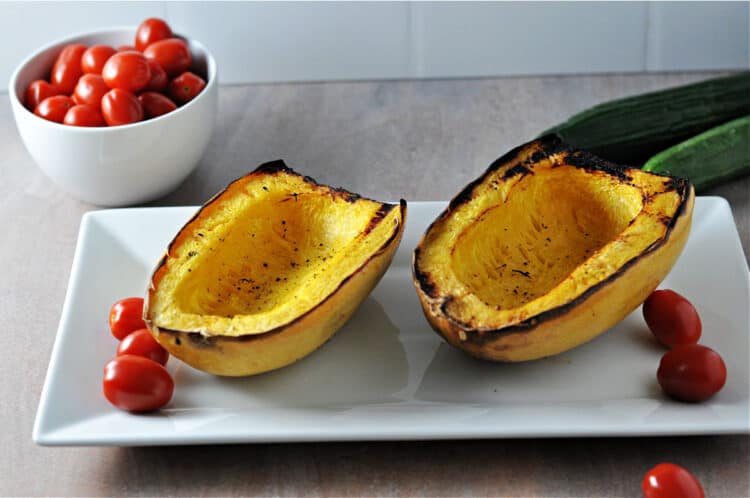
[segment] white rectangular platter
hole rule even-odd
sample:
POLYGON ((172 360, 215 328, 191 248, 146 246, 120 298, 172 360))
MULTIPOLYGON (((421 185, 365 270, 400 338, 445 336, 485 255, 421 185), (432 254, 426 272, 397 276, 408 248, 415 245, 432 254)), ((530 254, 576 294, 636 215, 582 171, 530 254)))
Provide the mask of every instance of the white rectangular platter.
POLYGON ((111 303, 126 296, 143 295, 149 272, 177 230, 196 210, 190 207, 125 209, 90 212, 83 217, 66 297, 33 432, 33 441, 43 445, 152 445, 300 441, 669 435, 750 433, 748 370, 750 325, 748 268, 728 203, 719 197, 697 198, 692 232, 682 256, 662 286, 675 289, 694 302, 703 320, 702 343, 720 352, 729 368, 726 386, 714 399, 702 404, 687 404, 669 400, 660 391, 655 374, 663 349, 653 340, 638 309, 610 331, 588 344, 554 357, 521 364, 495 364, 476 360, 445 344, 426 324, 411 281, 410 255, 424 230, 446 203, 411 202, 403 241, 392 265, 370 297, 365 300, 348 324, 317 352, 284 369, 250 378, 221 378, 204 374, 171 357, 168 368, 176 382, 175 395, 167 407, 153 414, 135 415, 113 408, 101 394, 102 368, 114 356, 117 344, 108 331, 107 316, 111 303))

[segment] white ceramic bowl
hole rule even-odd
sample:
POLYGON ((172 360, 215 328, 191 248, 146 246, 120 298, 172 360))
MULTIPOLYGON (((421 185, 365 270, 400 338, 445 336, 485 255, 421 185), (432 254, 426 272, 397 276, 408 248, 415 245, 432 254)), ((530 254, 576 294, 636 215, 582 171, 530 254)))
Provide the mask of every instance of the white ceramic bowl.
POLYGON ((160 197, 177 187, 197 165, 211 136, 216 119, 218 96, 217 68, 213 57, 201 43, 186 38, 193 58, 193 71, 207 77, 207 85, 195 99, 174 111, 154 119, 123 126, 95 128, 75 127, 54 123, 38 117, 23 106, 23 95, 28 84, 36 79, 46 79, 57 55, 62 47, 70 43, 82 43, 86 45, 107 44, 115 47, 133 43, 136 27, 110 29, 71 37, 44 47, 23 61, 13 74, 9 86, 9 95, 16 124, 22 139, 31 156, 46 175, 71 195, 81 200, 98 205, 113 206, 131 205, 160 197))

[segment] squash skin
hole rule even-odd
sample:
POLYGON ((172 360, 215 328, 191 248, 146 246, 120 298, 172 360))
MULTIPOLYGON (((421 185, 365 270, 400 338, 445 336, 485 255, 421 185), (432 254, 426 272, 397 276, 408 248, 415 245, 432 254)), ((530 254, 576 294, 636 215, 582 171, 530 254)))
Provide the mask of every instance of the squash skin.
POLYGON ((144 320, 155 339, 174 356, 194 367, 212 374, 224 376, 244 376, 258 374, 288 365, 308 355, 327 341, 344 325, 376 285, 389 266, 403 235, 407 207, 404 199, 397 205, 378 203, 384 206, 370 222, 376 224, 386 219, 395 223, 389 236, 367 260, 343 279, 337 287, 311 309, 286 323, 266 331, 234 336, 175 329, 157 325, 150 307, 161 280, 167 270, 167 260, 179 244, 192 236, 191 225, 202 216, 211 216, 217 201, 235 185, 259 175, 293 175, 319 191, 323 195, 339 196, 351 203, 363 201, 375 202, 342 189, 322 185, 289 169, 280 161, 263 164, 251 173, 229 184, 224 190, 213 197, 188 221, 170 244, 168 250, 155 269, 150 282, 144 307, 144 320))
POLYGON ((589 169, 592 173, 618 177, 624 182, 633 169, 617 166, 597 158, 587 153, 570 148, 555 137, 548 136, 516 148, 493 163, 485 173, 465 187, 451 202, 448 208, 431 224, 414 252, 412 262, 413 280, 424 313, 432 328, 450 344, 478 358, 495 361, 516 362, 537 359, 561 353, 591 340, 609 329, 638 307, 668 274, 684 247, 689 233, 695 196, 693 187, 687 180, 665 179, 666 191, 672 190, 680 195, 679 205, 673 217, 662 221, 667 226, 665 236, 630 259, 613 274, 595 284, 582 293, 517 323, 488 327, 481 323, 462 321, 452 314, 450 308, 457 297, 443 292, 430 273, 421 266, 421 254, 431 231, 446 222, 461 205, 472 200, 475 191, 497 171, 515 161, 520 163, 504 173, 507 178, 533 171, 534 163, 557 154, 569 155, 572 166, 589 169), (519 157, 528 157, 524 162, 519 157))

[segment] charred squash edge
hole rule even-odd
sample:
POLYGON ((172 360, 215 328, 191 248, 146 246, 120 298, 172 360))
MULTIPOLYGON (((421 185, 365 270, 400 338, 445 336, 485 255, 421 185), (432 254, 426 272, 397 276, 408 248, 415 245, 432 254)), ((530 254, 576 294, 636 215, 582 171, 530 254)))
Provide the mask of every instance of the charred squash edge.
MULTIPOLYGON (((161 273, 177 240, 179 233, 170 241, 167 250, 154 269, 149 284, 143 318, 149 327, 158 329, 159 333, 166 333, 179 339, 181 337, 199 345, 210 346, 218 341, 247 342, 264 339, 272 335, 283 332, 322 305, 338 292, 350 279, 361 271, 376 257, 383 253, 397 239, 402 227, 396 226, 389 238, 361 265, 342 280, 336 288, 303 314, 286 323, 280 325, 263 333, 240 336, 229 336, 223 335, 205 336, 199 332, 189 332, 160 327, 154 324, 146 315, 152 291, 161 278, 161 273)), ((397 205, 385 203, 356 194, 342 188, 321 184, 311 177, 300 174, 287 166, 283 160, 274 160, 260 165, 253 171, 234 180, 203 204, 189 220, 184 223, 183 228, 194 221, 204 210, 212 204, 234 184, 256 174, 275 175, 282 173, 292 175, 302 179, 306 183, 330 190, 333 197, 341 197, 346 201, 352 203, 360 199, 377 203, 383 206, 370 221, 364 231, 369 232, 383 220, 397 205)), ((404 224, 407 211, 407 202, 401 198, 398 205, 401 216, 400 224, 404 224)))
MULTIPOLYGON (((438 298, 435 285, 430 279, 430 275, 422 271, 418 266, 420 247, 425 236, 432 230, 433 226, 449 217, 456 208, 472 199, 475 188, 483 183, 487 178, 501 167, 513 161, 523 149, 532 144, 539 144, 542 150, 536 151, 525 161, 509 169, 502 179, 507 179, 517 175, 534 174, 525 164, 534 163, 558 153, 567 152, 571 154, 565 164, 590 171, 600 171, 626 182, 632 180, 627 171, 637 169, 618 165, 600 158, 590 153, 567 145, 556 135, 547 135, 531 143, 516 147, 493 162, 483 174, 471 182, 449 202, 448 206, 428 227, 413 254, 412 272, 422 292, 433 299, 438 298)), ((576 298, 533 316, 517 324, 497 329, 484 329, 475 327, 453 317, 447 310, 447 305, 456 298, 447 295, 440 305, 440 313, 449 321, 464 331, 477 333, 468 334, 465 342, 476 345, 492 342, 502 335, 532 331, 541 324, 564 315, 585 301, 603 287, 610 284, 640 260, 665 244, 669 239, 678 219, 684 215, 686 203, 690 197, 691 183, 685 179, 672 178, 664 192, 674 191, 680 194, 680 203, 674 215, 670 218, 665 235, 633 258, 624 263, 615 273, 592 286, 576 298)))

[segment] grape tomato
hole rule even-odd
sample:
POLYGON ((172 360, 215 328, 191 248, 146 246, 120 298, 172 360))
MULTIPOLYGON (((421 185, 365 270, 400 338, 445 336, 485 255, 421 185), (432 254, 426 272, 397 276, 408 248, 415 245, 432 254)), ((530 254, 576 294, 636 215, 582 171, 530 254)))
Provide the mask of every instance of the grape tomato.
POLYGON ((108 362, 104 369, 103 390, 106 399, 115 406, 121 409, 134 412, 142 412, 155 410, 161 408, 169 402, 173 394, 174 388, 174 382, 165 368, 157 362, 141 356, 129 355, 121 355, 108 362))
POLYGON ((68 95, 72 93, 78 80, 83 73, 81 65, 82 57, 87 48, 81 44, 72 44, 64 47, 55 62, 51 72, 50 83, 56 87, 63 94, 68 95))
POLYGON ((660 463, 648 471, 645 475, 642 482, 642 489, 644 498, 705 498, 703 489, 699 481, 686 469, 680 466, 670 463, 660 463))
POLYGON ((141 104, 135 95, 127 91, 117 88, 111 90, 104 95, 101 101, 101 107, 103 116, 107 124, 111 126, 125 125, 135 123, 143 120, 143 109, 141 104))
POLYGON ((118 52, 108 59, 102 70, 102 76, 107 85, 113 89, 120 89, 135 93, 145 87, 151 81, 151 71, 148 62, 142 53, 135 51, 128 51, 126 52, 118 52))
POLYGON ((169 358, 169 354, 154 338, 148 329, 144 328, 132 332, 123 339, 119 345, 117 351, 118 356, 129 354, 148 358, 162 365, 166 365, 169 358))
POLYGON ((69 97, 64 95, 56 95, 45 99, 41 102, 39 104, 34 111, 34 114, 47 120, 62 124, 68 110, 75 105, 74 101, 69 97))
POLYGON ((101 74, 104 65, 109 58, 117 52, 113 47, 105 45, 95 45, 86 49, 82 55, 81 64, 83 73, 88 74, 101 74))
POLYGON ((652 293, 643 304, 643 314, 649 328, 660 343, 667 347, 671 347, 682 344, 696 344, 700 338, 702 330, 701 320, 694 306, 683 296, 671 290, 657 290, 652 293))
POLYGON ((192 63, 191 55, 187 45, 184 41, 174 38, 158 41, 149 45, 144 51, 144 55, 150 60, 157 62, 166 72, 168 77, 172 78, 188 70, 192 63))
POLYGON ((158 18, 150 18, 143 21, 137 28, 135 38, 135 48, 140 51, 144 50, 153 43, 158 41, 171 38, 173 35, 172 31, 168 24, 163 20, 158 18))
POLYGON ((95 74, 84 74, 79 80, 76 86, 72 97, 76 104, 89 104, 99 107, 102 98, 110 89, 101 75, 95 74))
POLYGON ((69 109, 65 115, 63 122, 63 124, 74 126, 87 127, 100 127, 107 126, 102 116, 98 105, 82 104, 77 104, 69 109))
POLYGON ((727 373, 725 364, 720 355, 713 350, 705 346, 694 344, 676 346, 665 354, 660 361, 657 373, 657 380, 666 394, 678 400, 690 402, 701 402, 711 397, 723 388, 726 381, 727 373))
POLYGON ((59 95, 60 91, 47 81, 41 80, 36 80, 30 83, 25 92, 24 97, 24 103, 25 107, 33 112, 39 104, 42 101, 48 97, 59 95))

